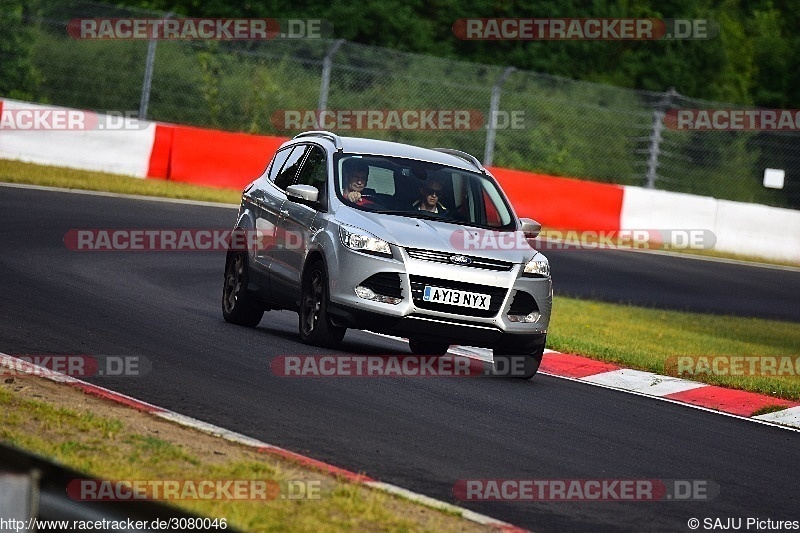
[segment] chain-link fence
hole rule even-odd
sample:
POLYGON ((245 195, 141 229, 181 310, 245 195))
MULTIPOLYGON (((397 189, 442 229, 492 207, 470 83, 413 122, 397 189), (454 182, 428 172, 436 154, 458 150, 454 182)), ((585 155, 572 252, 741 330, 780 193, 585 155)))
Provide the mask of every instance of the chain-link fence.
POLYGON ((675 109, 729 109, 730 105, 687 98, 669 90, 663 93, 631 90, 506 68, 442 59, 330 39, 278 39, 254 41, 76 39, 67 34, 68 21, 82 17, 124 17, 161 18, 173 15, 72 0, 29 0, 13 31, 25 32, 28 51, 0 51, 0 62, 15 54, 27 53, 38 82, 26 95, 36 101, 93 110, 146 111, 146 119, 253 133, 290 136, 301 130, 319 128, 320 106, 333 118, 325 126, 342 134, 395 140, 429 147, 444 146, 466 150, 492 165, 619 184, 641 186, 800 209, 800 134, 796 131, 683 131, 670 128, 664 116, 675 109), (391 110, 401 116, 411 109, 418 119, 428 113, 440 118, 466 112, 469 125, 463 128, 416 120, 411 124, 391 123, 391 110), (766 168, 785 170, 783 189, 764 188, 763 177, 766 168), (378 112, 380 120, 357 122, 371 112, 378 112))

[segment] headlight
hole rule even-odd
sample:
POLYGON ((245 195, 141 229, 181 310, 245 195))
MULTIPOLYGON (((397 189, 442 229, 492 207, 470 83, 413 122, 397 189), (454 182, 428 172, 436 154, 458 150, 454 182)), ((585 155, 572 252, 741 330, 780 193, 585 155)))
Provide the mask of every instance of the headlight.
POLYGON ((549 263, 546 258, 539 253, 524 266, 523 276, 528 277, 537 277, 550 278, 550 270, 549 263))
POLYGON ((340 233, 343 244, 353 250, 375 255, 392 257, 392 253, 388 243, 371 235, 364 233, 351 232, 341 227, 340 233))

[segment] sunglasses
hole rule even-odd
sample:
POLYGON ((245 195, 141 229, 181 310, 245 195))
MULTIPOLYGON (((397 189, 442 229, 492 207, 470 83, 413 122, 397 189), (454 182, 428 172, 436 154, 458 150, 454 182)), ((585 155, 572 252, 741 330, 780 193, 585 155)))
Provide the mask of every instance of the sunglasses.
POLYGON ((434 195, 438 197, 441 195, 442 191, 443 190, 439 189, 425 188, 424 191, 426 195, 434 195))

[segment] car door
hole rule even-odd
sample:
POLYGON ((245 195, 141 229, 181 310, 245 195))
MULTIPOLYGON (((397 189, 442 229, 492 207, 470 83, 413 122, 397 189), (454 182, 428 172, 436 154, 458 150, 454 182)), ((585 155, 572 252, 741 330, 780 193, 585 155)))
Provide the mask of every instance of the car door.
POLYGON ((279 239, 277 229, 282 207, 286 200, 285 188, 293 183, 308 146, 306 145, 296 145, 280 151, 276 156, 264 182, 252 196, 253 202, 256 206, 255 231, 256 229, 255 261, 258 269, 271 273, 270 266, 274 259, 275 246, 279 239))
POLYGON ((314 145, 309 147, 295 183, 315 186, 319 191, 319 205, 314 207, 293 201, 290 196, 283 205, 278 223, 278 233, 283 246, 277 247, 271 269, 271 278, 284 286, 287 293, 297 300, 299 293, 302 271, 311 238, 316 230, 315 221, 320 210, 327 210, 328 169, 326 152, 321 147, 314 145))

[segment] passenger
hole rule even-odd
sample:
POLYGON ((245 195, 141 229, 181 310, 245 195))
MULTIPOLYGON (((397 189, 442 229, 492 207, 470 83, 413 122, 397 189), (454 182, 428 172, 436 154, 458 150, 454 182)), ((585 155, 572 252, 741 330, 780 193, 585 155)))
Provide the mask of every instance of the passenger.
POLYGON ((419 188, 420 198, 412 204, 412 209, 434 213, 443 216, 447 216, 449 210, 438 200, 442 197, 443 185, 438 179, 431 179, 426 182, 419 188))

